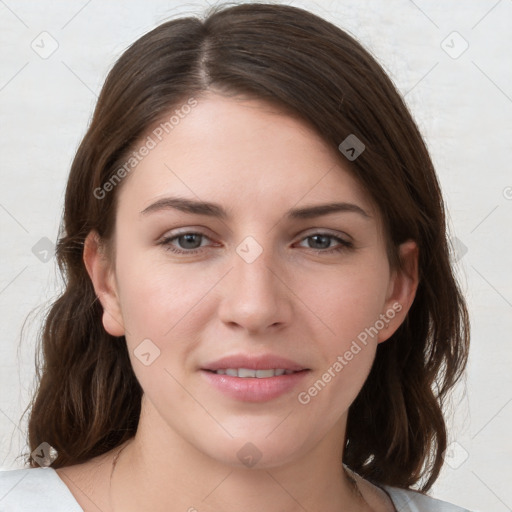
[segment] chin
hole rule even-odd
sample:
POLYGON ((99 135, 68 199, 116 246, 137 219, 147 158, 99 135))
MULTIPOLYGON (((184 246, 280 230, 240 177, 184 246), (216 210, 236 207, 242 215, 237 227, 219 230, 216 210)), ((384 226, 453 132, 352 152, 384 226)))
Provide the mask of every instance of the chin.
POLYGON ((292 461, 301 455, 301 451, 305 450, 305 442, 298 439, 296 432, 292 435, 286 432, 286 435, 278 435, 277 433, 271 441, 272 434, 266 439, 264 434, 260 434, 252 436, 246 435, 239 437, 235 437, 226 443, 217 443, 213 446, 203 447, 207 450, 203 450, 208 455, 222 464, 241 469, 244 468, 252 470, 265 469, 269 469, 282 466, 292 461))

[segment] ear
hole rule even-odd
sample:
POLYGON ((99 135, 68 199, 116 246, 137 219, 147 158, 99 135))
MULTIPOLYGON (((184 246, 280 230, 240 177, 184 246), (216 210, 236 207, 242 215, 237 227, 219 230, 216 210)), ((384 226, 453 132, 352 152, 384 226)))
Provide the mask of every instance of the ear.
POLYGON ((84 244, 83 260, 97 295, 103 307, 103 315, 102 319, 105 330, 113 336, 122 336, 125 332, 124 323, 121 310, 118 292, 113 269, 113 262, 110 262, 104 251, 104 246, 101 242, 101 238, 96 231, 91 231, 86 238, 84 244))
POLYGON ((418 258, 419 250, 416 243, 412 240, 408 240, 399 246, 399 258, 402 263, 400 268, 392 271, 388 288, 385 305, 380 318, 385 322, 385 328, 379 330, 378 339, 378 343, 384 342, 392 336, 404 320, 414 300, 419 282, 418 269, 418 258))

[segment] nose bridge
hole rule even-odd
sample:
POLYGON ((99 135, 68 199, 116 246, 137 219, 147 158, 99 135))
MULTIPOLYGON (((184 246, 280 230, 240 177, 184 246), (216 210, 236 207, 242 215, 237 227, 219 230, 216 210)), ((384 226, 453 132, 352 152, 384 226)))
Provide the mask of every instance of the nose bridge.
MULTIPOLYGON (((263 330, 273 325, 286 323, 289 319, 290 307, 285 288, 275 274, 280 265, 274 259, 275 252, 271 246, 264 247, 252 236, 248 236, 239 243, 232 258, 232 269, 229 275, 229 283, 226 287, 220 311, 221 318, 225 323, 236 324, 253 331, 263 330)), ((267 237, 267 242, 271 242, 267 237)))
POLYGON ((264 248, 252 237, 247 237, 236 247, 236 257, 234 257, 234 272, 240 284, 245 284, 247 287, 254 288, 254 292, 266 292, 271 290, 275 286, 273 273, 269 269, 277 264, 274 260, 272 247, 268 245, 264 248))

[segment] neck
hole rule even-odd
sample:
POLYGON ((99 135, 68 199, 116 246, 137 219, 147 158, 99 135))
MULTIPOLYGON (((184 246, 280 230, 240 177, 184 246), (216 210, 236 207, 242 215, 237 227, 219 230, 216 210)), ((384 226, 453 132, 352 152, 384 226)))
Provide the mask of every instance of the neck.
POLYGON ((122 447, 113 466, 110 494, 111 512, 129 512, 139 510, 194 512, 212 511, 238 512, 242 503, 245 511, 292 512, 318 510, 342 512, 366 512, 370 510, 354 483, 344 470, 341 462, 343 453, 332 450, 332 446, 339 446, 340 431, 334 432, 300 459, 262 468, 233 466, 212 459, 171 432, 166 432, 165 439, 159 439, 145 430, 145 422, 141 421, 136 436, 122 447))

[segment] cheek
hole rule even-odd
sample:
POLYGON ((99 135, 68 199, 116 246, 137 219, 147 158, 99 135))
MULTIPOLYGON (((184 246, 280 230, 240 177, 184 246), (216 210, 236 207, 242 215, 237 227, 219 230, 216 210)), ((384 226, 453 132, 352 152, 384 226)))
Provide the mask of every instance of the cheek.
MULTIPOLYGON (((311 310, 320 312, 323 325, 316 330, 316 350, 321 353, 322 364, 318 367, 298 393, 297 400, 300 408, 307 412, 309 416, 322 418, 323 424, 322 428, 327 431, 348 409, 358 395, 366 380, 373 364, 377 346, 377 331, 375 327, 381 313, 387 289, 386 268, 378 265, 367 265, 361 269, 332 273, 330 280, 315 280, 317 293, 308 295, 311 310), (323 283, 320 290, 318 282, 323 283)), ((303 295, 312 283, 306 278, 303 295)))
POLYGON ((300 281, 296 282, 297 295, 301 298, 305 305, 322 323, 325 334, 322 338, 328 340, 333 350, 339 350, 348 344, 362 332, 374 325, 383 311, 388 287, 388 272, 387 267, 379 261, 361 260, 358 264, 342 266, 336 269, 328 268, 321 273, 302 273, 300 281))
POLYGON ((189 272, 180 271, 178 267, 156 263, 135 265, 133 261, 124 267, 121 263, 118 272, 120 285, 121 305, 125 326, 127 346, 133 369, 143 389, 153 398, 155 392, 166 390, 176 403, 187 401, 187 396, 183 389, 174 381, 173 376, 181 380, 181 373, 188 354, 194 351, 199 343, 198 330, 203 323, 197 318, 201 313, 200 301, 206 290, 212 286, 208 277, 201 279, 187 279, 189 272))
MULTIPOLYGON (((136 233, 121 226, 117 233, 116 240, 117 251, 116 260, 116 271, 122 312, 126 328, 132 336, 161 338, 163 333, 167 332, 190 309, 200 293, 200 284, 197 279, 189 279, 193 275, 190 270, 178 264, 171 264, 164 248, 159 246, 150 246, 148 240, 148 246, 143 246, 136 233)), ((125 222, 125 226, 130 224, 125 222)))
POLYGON ((132 268, 121 278, 123 285, 121 291, 121 306, 126 326, 129 332, 142 336, 162 339, 171 335, 174 329, 179 329, 181 334, 187 324, 192 322, 201 300, 207 291, 216 281, 206 275, 200 278, 196 273, 192 274, 188 271, 183 271, 177 266, 161 265, 153 263, 149 265, 142 265, 137 268, 132 268))

